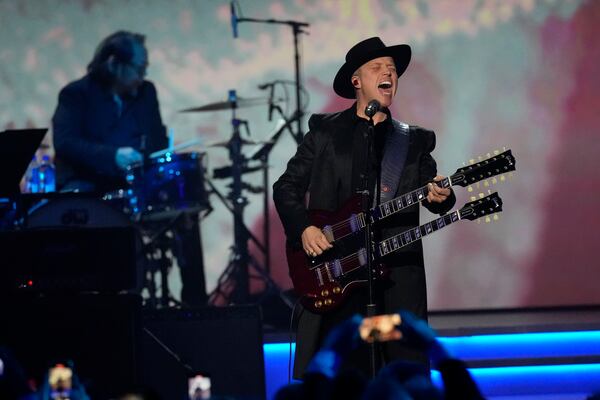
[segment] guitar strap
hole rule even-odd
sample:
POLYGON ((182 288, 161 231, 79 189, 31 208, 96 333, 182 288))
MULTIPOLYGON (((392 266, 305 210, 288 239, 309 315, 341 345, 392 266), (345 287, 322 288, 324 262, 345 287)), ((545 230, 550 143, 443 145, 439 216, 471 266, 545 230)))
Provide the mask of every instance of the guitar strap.
POLYGON ((406 160, 409 144, 409 124, 392 119, 392 128, 387 134, 385 140, 385 149, 381 166, 381 186, 380 195, 381 203, 393 199, 398 188, 400 179, 406 160))

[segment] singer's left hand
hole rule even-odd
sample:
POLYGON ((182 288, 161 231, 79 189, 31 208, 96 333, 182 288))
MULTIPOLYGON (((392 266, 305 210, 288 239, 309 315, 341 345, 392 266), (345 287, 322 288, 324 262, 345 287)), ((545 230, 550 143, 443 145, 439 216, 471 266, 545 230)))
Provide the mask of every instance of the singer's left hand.
MULTIPOLYGON (((451 193, 449 188, 442 188, 435 184, 431 183, 428 184, 429 192, 426 199, 431 202, 441 203, 445 201, 451 193)), ((445 178, 445 177, 438 175, 434 178, 434 182, 437 182, 445 178)))

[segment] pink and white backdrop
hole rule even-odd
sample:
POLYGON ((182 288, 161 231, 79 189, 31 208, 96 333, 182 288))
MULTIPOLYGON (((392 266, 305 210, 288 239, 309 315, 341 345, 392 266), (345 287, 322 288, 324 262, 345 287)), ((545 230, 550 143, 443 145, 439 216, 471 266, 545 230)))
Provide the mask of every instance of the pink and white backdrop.
MULTIPOLYGON (((241 0, 244 16, 301 20, 311 23, 309 34, 302 37, 304 84, 310 95, 307 113, 336 111, 350 104, 333 93, 330 84, 348 49, 359 40, 378 34, 387 44, 408 43, 413 47, 413 60, 400 82, 392 113, 399 119, 436 130, 438 142, 435 154, 440 174, 450 174, 471 158, 505 146, 514 149, 518 171, 513 181, 497 186, 504 201, 504 211, 496 224, 461 223, 424 240, 430 307, 434 309, 482 308, 600 303, 600 235, 595 224, 600 223, 600 66, 600 0, 327 0, 241 0)), ((226 99, 228 89, 236 89, 241 97, 261 96, 256 85, 273 79, 293 79, 292 35, 287 27, 240 24, 240 38, 233 40, 229 23, 229 3, 224 1, 180 0, 81 0, 0 0, 0 127, 48 126, 60 87, 81 76, 99 40, 119 28, 145 33, 150 54, 149 78, 157 84, 164 123, 175 132, 176 143, 197 137, 203 142, 191 150, 207 152, 210 169, 228 164, 225 150, 205 148, 208 143, 229 138, 229 113, 179 114, 180 109, 226 99)), ((232 238, 232 218, 216 198, 210 197, 215 211, 204 220, 202 228, 208 290, 212 289, 227 262, 232 238)), ((271 226, 273 277, 282 288, 290 288, 283 248, 283 230, 272 208, 271 226)), ((249 119, 254 140, 267 139, 276 122, 268 122, 266 105, 239 111, 239 117, 249 119)), ((271 174, 275 180, 296 148, 289 134, 273 150, 271 174)), ((245 220, 258 236, 262 235, 261 196, 252 194, 245 220)), ((457 188, 458 206, 468 200, 467 191, 457 188)), ((247 176, 252 184, 260 184, 260 173, 247 176)), ((178 293, 178 273, 172 272, 171 283, 178 293)), ((222 191, 229 182, 216 182, 222 191)), ((423 211, 423 222, 433 216, 423 211)))

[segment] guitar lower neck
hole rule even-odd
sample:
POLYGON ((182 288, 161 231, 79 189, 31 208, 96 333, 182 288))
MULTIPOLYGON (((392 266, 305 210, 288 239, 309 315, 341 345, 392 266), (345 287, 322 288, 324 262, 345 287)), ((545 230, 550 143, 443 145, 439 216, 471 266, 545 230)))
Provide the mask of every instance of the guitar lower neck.
POLYGON ((419 240, 424 237, 453 223, 460 220, 460 216, 459 211, 455 211, 434 220, 391 237, 380 242, 377 248, 379 257, 382 257, 391 253, 411 243, 419 240))
MULTIPOLYGON (((398 250, 403 247, 447 226, 461 219, 459 211, 454 211, 434 220, 391 237, 380 242, 376 248, 377 256, 382 257, 398 250)), ((337 259, 316 267, 319 273, 324 274, 321 269, 336 278, 350 272, 367 264, 366 250, 363 247, 356 252, 341 259, 337 259)))

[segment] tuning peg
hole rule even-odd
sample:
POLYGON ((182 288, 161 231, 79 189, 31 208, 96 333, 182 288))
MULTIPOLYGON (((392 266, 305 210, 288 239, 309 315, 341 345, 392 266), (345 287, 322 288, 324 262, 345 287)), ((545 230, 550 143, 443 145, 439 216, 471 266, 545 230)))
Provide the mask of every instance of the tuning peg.
POLYGON ((477 199, 477 197, 475 196, 471 196, 470 199, 470 201, 476 201, 477 199))
POLYGON ((486 191, 488 192, 488 195, 491 195, 492 194, 491 190, 486 191))
POLYGON ((467 188, 468 193, 469 192, 473 192, 473 188, 470 184, 467 188))
POLYGON ((491 222, 491 220, 489 216, 486 216, 485 219, 486 224, 487 223, 491 222))
POLYGON ((481 193, 480 191, 479 196, 480 199, 485 197, 484 193, 481 193))
POLYGON ((504 174, 500 176, 500 181, 502 182, 506 181, 506 178, 504 174))
POLYGON ((497 180, 494 176, 491 181, 493 185, 497 184, 498 181, 497 180))
POLYGON ((491 153, 487 153, 486 156, 487 158, 491 158, 491 153))
POLYGON ((469 162, 470 165, 475 164, 476 160, 474 159, 470 159, 469 162))
POLYGON ((498 214, 494 214, 493 216, 493 220, 496 221, 500 220, 499 219, 499 215, 498 214))
POLYGON ((494 150, 493 153, 495 155, 499 155, 500 154, 499 150, 494 150))
POLYGON ((484 180, 483 185, 484 183, 484 187, 489 187, 490 185, 488 180, 484 180))

